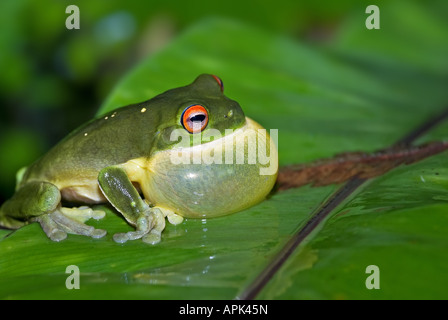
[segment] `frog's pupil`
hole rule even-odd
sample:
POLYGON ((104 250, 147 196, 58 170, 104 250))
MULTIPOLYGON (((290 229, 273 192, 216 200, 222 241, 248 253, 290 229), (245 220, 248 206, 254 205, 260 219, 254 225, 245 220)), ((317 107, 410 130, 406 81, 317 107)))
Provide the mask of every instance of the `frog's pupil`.
POLYGON ((192 116, 190 119, 190 121, 195 122, 201 122, 205 120, 206 116, 203 114, 199 114, 192 116))

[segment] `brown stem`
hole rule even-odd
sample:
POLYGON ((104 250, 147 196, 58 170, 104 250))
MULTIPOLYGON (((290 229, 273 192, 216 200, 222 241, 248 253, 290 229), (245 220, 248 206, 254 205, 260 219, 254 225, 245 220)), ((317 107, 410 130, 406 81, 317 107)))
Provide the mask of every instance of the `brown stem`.
POLYGON ((337 155, 334 157, 315 161, 311 163, 302 165, 291 165, 280 168, 277 182, 278 190, 284 190, 299 187, 308 184, 315 186, 321 186, 330 184, 343 182, 355 176, 364 179, 375 177, 381 175, 402 164, 410 164, 448 149, 448 142, 441 142, 437 141, 418 146, 406 146, 398 144, 390 148, 369 154, 360 152, 349 152, 337 155))

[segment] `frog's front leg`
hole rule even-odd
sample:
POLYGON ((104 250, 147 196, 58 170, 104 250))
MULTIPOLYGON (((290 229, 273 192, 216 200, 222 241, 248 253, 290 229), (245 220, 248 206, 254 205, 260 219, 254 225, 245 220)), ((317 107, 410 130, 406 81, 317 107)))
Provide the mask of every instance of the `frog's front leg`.
POLYGON ((67 237, 67 233, 84 235, 96 238, 102 237, 106 234, 105 230, 95 228, 84 224, 85 221, 91 218, 99 219, 104 217, 104 212, 93 210, 87 207, 76 208, 70 209, 61 207, 61 195, 59 189, 52 183, 41 181, 35 181, 26 184, 16 191, 12 198, 5 202, 0 209, 0 224, 10 228, 16 229, 30 222, 39 222, 47 236, 54 241, 59 241, 63 240, 67 237))
POLYGON ((130 224, 136 227, 136 231, 132 231, 125 233, 118 233, 114 235, 114 241, 123 243, 129 240, 142 239, 145 243, 155 244, 161 241, 161 233, 165 227, 165 215, 162 208, 155 207, 151 208, 141 197, 127 175, 124 169, 118 166, 111 166, 100 171, 98 179, 101 190, 107 199, 123 216, 130 224))

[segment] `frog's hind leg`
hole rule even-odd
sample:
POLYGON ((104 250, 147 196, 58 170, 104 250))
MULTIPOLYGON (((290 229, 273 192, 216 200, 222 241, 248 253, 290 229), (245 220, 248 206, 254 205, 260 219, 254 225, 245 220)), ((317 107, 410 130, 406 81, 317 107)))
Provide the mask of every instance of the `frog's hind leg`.
POLYGON ((91 218, 99 219, 104 216, 104 212, 93 210, 87 207, 76 208, 72 209, 61 207, 61 194, 58 188, 52 183, 40 181, 34 181, 26 184, 16 191, 12 198, 5 202, 0 209, 0 225, 4 226, 8 228, 17 229, 31 222, 39 222, 42 228, 49 238, 54 241, 60 241, 65 239, 68 233, 84 235, 99 238, 105 235, 106 231, 85 225, 84 222, 91 218))
POLYGON ((34 181, 26 184, 16 191, 14 195, 1 206, 0 211, 0 225, 13 229, 17 229, 29 223, 34 218, 54 211, 58 206, 61 200, 61 195, 59 189, 54 185, 50 183, 41 181, 34 181))

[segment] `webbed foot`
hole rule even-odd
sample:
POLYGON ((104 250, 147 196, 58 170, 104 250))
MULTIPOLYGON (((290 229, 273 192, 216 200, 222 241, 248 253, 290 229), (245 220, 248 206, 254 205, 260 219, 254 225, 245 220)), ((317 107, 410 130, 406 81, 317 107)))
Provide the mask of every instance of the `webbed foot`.
POLYGON ((173 224, 178 224, 184 221, 182 217, 173 213, 172 211, 158 207, 153 207, 141 214, 137 220, 135 225, 136 227, 136 231, 132 231, 125 233, 118 233, 114 234, 113 238, 115 242, 122 243, 131 240, 142 239, 143 242, 150 244, 158 244, 161 240, 161 234, 165 227, 165 217, 167 217, 168 221, 173 224))
POLYGON ((59 208, 52 212, 34 218, 33 220, 39 222, 42 228, 46 234, 51 240, 59 242, 67 238, 67 233, 72 234, 88 236, 94 238, 100 238, 105 236, 107 232, 101 229, 97 229, 92 226, 88 226, 84 222, 91 218, 98 220, 104 217, 105 215, 104 211, 94 210, 88 207, 82 207, 78 208, 59 208))

